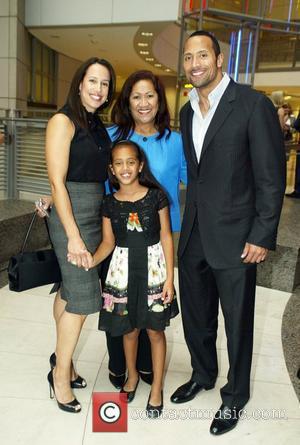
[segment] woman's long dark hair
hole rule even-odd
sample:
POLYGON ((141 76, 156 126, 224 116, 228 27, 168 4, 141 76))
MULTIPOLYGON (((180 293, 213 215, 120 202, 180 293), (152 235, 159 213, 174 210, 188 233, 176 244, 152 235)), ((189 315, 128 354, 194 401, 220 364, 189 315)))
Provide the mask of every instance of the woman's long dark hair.
POLYGON ((114 136, 119 140, 128 139, 133 132, 135 127, 135 123, 130 112, 130 106, 129 99, 133 88, 136 83, 142 80, 147 80, 151 81, 158 96, 158 111, 156 115, 154 124, 159 133, 157 140, 161 139, 167 130, 167 137, 169 137, 171 133, 170 126, 170 116, 168 108, 164 86, 163 85, 159 78, 150 71, 143 70, 135 72, 128 77, 123 86, 119 96, 114 104, 111 115, 112 120, 118 127, 114 136))
MULTIPOLYGON (((155 188, 161 190, 165 192, 163 188, 160 184, 155 178, 151 172, 147 158, 144 152, 138 144, 130 140, 119 140, 114 143, 111 150, 110 155, 110 166, 113 162, 113 156, 115 148, 126 147, 130 147, 134 149, 136 153, 137 158, 141 164, 143 162, 143 167, 139 175, 139 183, 144 186, 150 188, 155 188)), ((119 191, 120 186, 116 178, 112 173, 110 168, 108 168, 108 174, 111 192, 114 189, 119 191)))
POLYGON ((115 89, 115 73, 113 68, 107 60, 94 57, 87 60, 78 68, 73 77, 70 88, 67 98, 66 102, 70 110, 72 117, 77 124, 81 127, 86 128, 88 127, 87 119, 85 109, 83 105, 79 94, 79 90, 80 84, 83 80, 89 67, 94 64, 98 64, 103 66, 109 70, 110 76, 109 89, 108 94, 107 101, 99 107, 97 111, 109 106, 112 101, 115 89))

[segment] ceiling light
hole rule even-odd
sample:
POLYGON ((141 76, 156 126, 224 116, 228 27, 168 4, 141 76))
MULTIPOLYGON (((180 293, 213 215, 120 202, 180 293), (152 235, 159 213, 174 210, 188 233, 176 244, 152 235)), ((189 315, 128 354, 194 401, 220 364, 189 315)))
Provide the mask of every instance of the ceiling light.
POLYGON ((148 43, 138 42, 137 46, 138 45, 140 47, 147 47, 148 45, 148 43))
POLYGON ((150 57, 146 57, 145 60, 149 62, 153 62, 154 60, 154 58, 150 57))
POLYGON ((151 32, 141 32, 141 35, 144 36, 148 37, 153 36, 153 33, 151 32))
POLYGON ((145 55, 149 55, 149 51, 141 51, 143 50, 139 51, 141 53, 139 54, 145 55))
POLYGON ((155 63, 154 66, 157 67, 161 67, 162 65, 158 63, 155 63))
POLYGON ((171 69, 168 68, 164 70, 167 72, 171 72, 171 69))

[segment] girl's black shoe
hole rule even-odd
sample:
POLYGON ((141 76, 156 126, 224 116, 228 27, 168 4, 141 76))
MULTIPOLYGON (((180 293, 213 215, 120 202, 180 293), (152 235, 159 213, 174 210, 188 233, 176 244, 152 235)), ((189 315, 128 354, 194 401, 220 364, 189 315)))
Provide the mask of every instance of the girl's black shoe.
MULTIPOLYGON (((85 379, 78 375, 76 379, 70 382, 71 388, 74 389, 78 389, 85 388, 87 385, 87 381, 86 383, 85 379)), ((49 361, 51 369, 52 370, 56 365, 56 356, 55 352, 52 354, 51 355, 49 361)), ((73 361, 72 363, 72 368, 73 366, 73 361)))
POLYGON ((154 406, 150 404, 151 390, 150 392, 146 408, 147 418, 153 418, 151 419, 158 418, 159 418, 162 412, 163 408, 163 391, 161 391, 161 404, 157 406, 154 406))
POLYGON ((136 390, 138 386, 139 382, 139 377, 136 384, 134 390, 130 391, 126 391, 124 388, 125 385, 128 379, 127 378, 120 392, 123 393, 127 394, 127 401, 128 403, 132 402, 135 396, 136 390))
POLYGON ((119 375, 115 375, 110 372, 109 373, 109 379, 113 386, 117 389, 121 389, 125 383, 126 373, 119 375))
MULTIPOLYGON (((56 400, 59 408, 64 411, 73 413, 77 413, 81 411, 81 406, 77 399, 75 398, 71 401, 65 404, 58 401, 57 397, 56 400)), ((49 383, 50 394, 50 398, 53 399, 55 395, 54 381, 53 378, 53 368, 49 373, 47 377, 47 379, 49 383)))

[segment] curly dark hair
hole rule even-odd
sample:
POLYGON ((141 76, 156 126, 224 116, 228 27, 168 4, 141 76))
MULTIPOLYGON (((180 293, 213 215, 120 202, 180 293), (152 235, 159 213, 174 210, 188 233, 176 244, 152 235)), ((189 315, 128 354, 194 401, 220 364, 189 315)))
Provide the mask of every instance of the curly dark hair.
POLYGON ((116 139, 121 140, 128 139, 134 131, 135 123, 131 114, 129 100, 133 87, 136 83, 142 80, 147 80, 151 81, 158 96, 158 111, 155 117, 155 126, 159 133, 157 140, 161 139, 164 135, 166 131, 168 132, 167 137, 169 137, 171 133, 170 126, 170 114, 168 108, 164 86, 158 77, 150 71, 145 70, 141 70, 133 73, 128 77, 123 86, 119 96, 114 104, 111 115, 112 120, 118 127, 116 130, 115 135, 116 139))
MULTIPOLYGON (((154 188, 159 189, 165 192, 161 185, 155 178, 151 172, 147 158, 145 153, 138 144, 130 140, 126 139, 116 141, 113 145, 110 154, 110 166, 113 162, 113 157, 115 149, 122 147, 130 147, 134 149, 136 153, 137 158, 141 164, 143 162, 143 167, 139 175, 139 183, 144 186, 150 188, 154 188)), ((108 169, 108 175, 110 186, 111 193, 113 189, 118 190, 120 189, 120 185, 116 178, 112 173, 110 167, 108 169)))
POLYGON ((87 119, 84 107, 82 104, 81 99, 79 93, 79 88, 80 84, 85 76, 87 71, 90 66, 96 63, 103 66, 109 70, 110 76, 109 89, 108 94, 107 101, 98 108, 98 111, 107 107, 111 104, 114 95, 115 89, 115 74, 114 70, 112 66, 107 60, 95 57, 92 57, 87 60, 81 64, 75 73, 72 80, 66 103, 70 110, 72 117, 77 124, 81 127, 86 128, 88 127, 87 119))

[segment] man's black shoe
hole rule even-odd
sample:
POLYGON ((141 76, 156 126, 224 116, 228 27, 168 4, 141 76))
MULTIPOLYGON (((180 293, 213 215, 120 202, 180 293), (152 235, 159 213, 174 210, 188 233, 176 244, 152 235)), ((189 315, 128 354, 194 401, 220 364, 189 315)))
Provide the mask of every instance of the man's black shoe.
POLYGON ((243 409, 237 409, 236 407, 232 408, 222 404, 220 408, 216 413, 213 421, 210 428, 210 433, 214 435, 220 435, 225 433, 233 429, 237 424, 240 418, 243 409))
POLYGON ((291 198, 295 198, 299 199, 300 197, 300 193, 295 191, 294 192, 286 194, 284 195, 287 197, 291 198))
POLYGON ((201 390, 206 389, 206 390, 211 389, 215 386, 214 385, 210 386, 205 386, 191 380, 186 383, 180 386, 172 395, 170 399, 172 403, 184 403, 189 401, 193 399, 201 390))

